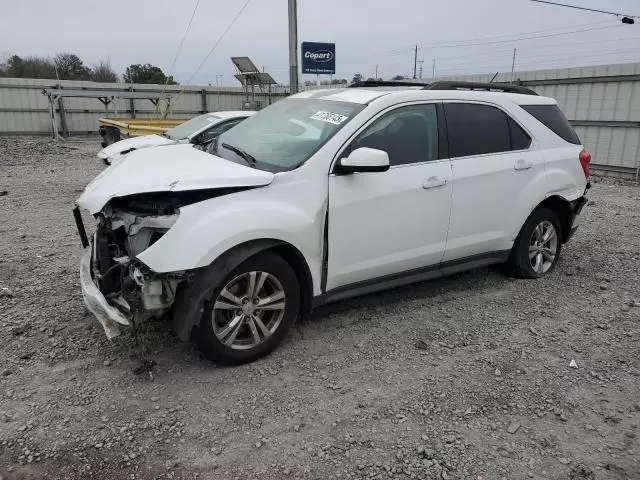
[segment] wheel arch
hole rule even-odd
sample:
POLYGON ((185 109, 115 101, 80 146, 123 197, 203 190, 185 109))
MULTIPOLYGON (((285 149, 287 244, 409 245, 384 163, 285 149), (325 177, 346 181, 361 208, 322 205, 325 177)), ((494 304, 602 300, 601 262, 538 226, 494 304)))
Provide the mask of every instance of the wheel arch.
POLYGON ((546 208, 554 212, 558 218, 562 229, 561 234, 562 235, 561 239, 563 244, 567 242, 570 234, 570 225, 573 213, 572 206, 572 202, 569 201, 558 195, 553 195, 540 202, 534 209, 532 213, 541 208, 546 208))
POLYGON ((184 341, 190 340, 193 328, 198 325, 206 301, 219 282, 240 265, 250 258, 266 251, 273 251, 284 259, 292 268, 297 277, 301 287, 301 312, 304 316, 311 311, 313 295, 313 280, 309 266, 303 254, 293 245, 282 240, 265 238, 248 241, 230 248, 213 261, 210 265, 197 269, 190 278, 179 286, 171 313, 173 326, 180 339, 184 341))

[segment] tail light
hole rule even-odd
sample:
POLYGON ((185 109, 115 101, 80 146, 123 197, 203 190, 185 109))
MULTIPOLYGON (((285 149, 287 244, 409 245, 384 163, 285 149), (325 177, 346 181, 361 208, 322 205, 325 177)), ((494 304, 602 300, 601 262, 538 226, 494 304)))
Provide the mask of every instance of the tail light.
POLYGON ((589 178, 589 165, 591 161, 591 155, 588 150, 583 148, 579 155, 579 160, 585 176, 585 178, 589 178))

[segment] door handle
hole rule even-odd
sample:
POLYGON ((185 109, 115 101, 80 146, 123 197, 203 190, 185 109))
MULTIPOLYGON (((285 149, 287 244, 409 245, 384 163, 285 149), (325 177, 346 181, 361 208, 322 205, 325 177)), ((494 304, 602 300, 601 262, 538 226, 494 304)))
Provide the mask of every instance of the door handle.
POLYGON ((436 176, 432 176, 427 179, 422 185, 424 189, 434 188, 446 185, 447 181, 446 179, 440 179, 442 178, 436 176))
POLYGON ((514 170, 526 170, 531 168, 533 163, 529 161, 524 159, 519 159, 515 162, 514 166, 514 170))

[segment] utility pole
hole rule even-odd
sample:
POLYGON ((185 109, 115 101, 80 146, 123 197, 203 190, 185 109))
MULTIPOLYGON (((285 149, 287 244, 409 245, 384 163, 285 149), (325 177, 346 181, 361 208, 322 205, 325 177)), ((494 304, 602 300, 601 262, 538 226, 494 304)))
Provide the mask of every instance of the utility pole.
POLYGON ((378 64, 376 64, 375 71, 375 78, 377 81, 378 77, 378 64))
POLYGON ((434 57, 433 59, 432 74, 432 78, 435 78, 435 74, 436 60, 434 57))
POLYGON ((290 93, 294 94, 298 92, 298 66, 297 62, 298 52, 297 46, 298 42, 297 35, 297 0, 288 0, 288 15, 289 37, 289 65, 290 87, 290 93))
POLYGON ((422 79, 423 75, 423 65, 424 61, 422 60, 418 61, 419 65, 419 79, 422 79))
POLYGON ((516 54, 516 48, 514 48, 513 51, 513 55, 511 72, 510 81, 511 85, 513 82, 514 73, 516 54))
POLYGON ((414 66, 413 75, 413 79, 416 79, 417 61, 417 55, 418 47, 416 44, 414 54, 414 66))

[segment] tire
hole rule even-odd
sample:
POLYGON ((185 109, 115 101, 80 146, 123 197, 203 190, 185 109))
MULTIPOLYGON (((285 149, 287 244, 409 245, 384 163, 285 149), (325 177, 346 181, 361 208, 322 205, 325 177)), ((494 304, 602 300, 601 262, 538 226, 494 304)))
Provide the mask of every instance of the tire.
POLYGON ((522 278, 539 278, 550 273, 554 270, 561 252, 563 234, 560 222, 556 214, 551 210, 542 207, 535 210, 528 218, 515 241, 506 266, 507 273, 522 278), (546 235, 550 235, 545 242, 546 235))
POLYGON ((281 343, 300 313, 300 288, 297 275, 289 264, 277 254, 265 252, 250 258, 238 266, 217 285, 204 305, 202 317, 192 336, 199 348, 205 356, 217 364, 238 365, 254 361, 270 353, 281 343), (252 277, 254 287, 260 287, 253 296, 250 292, 252 277))

